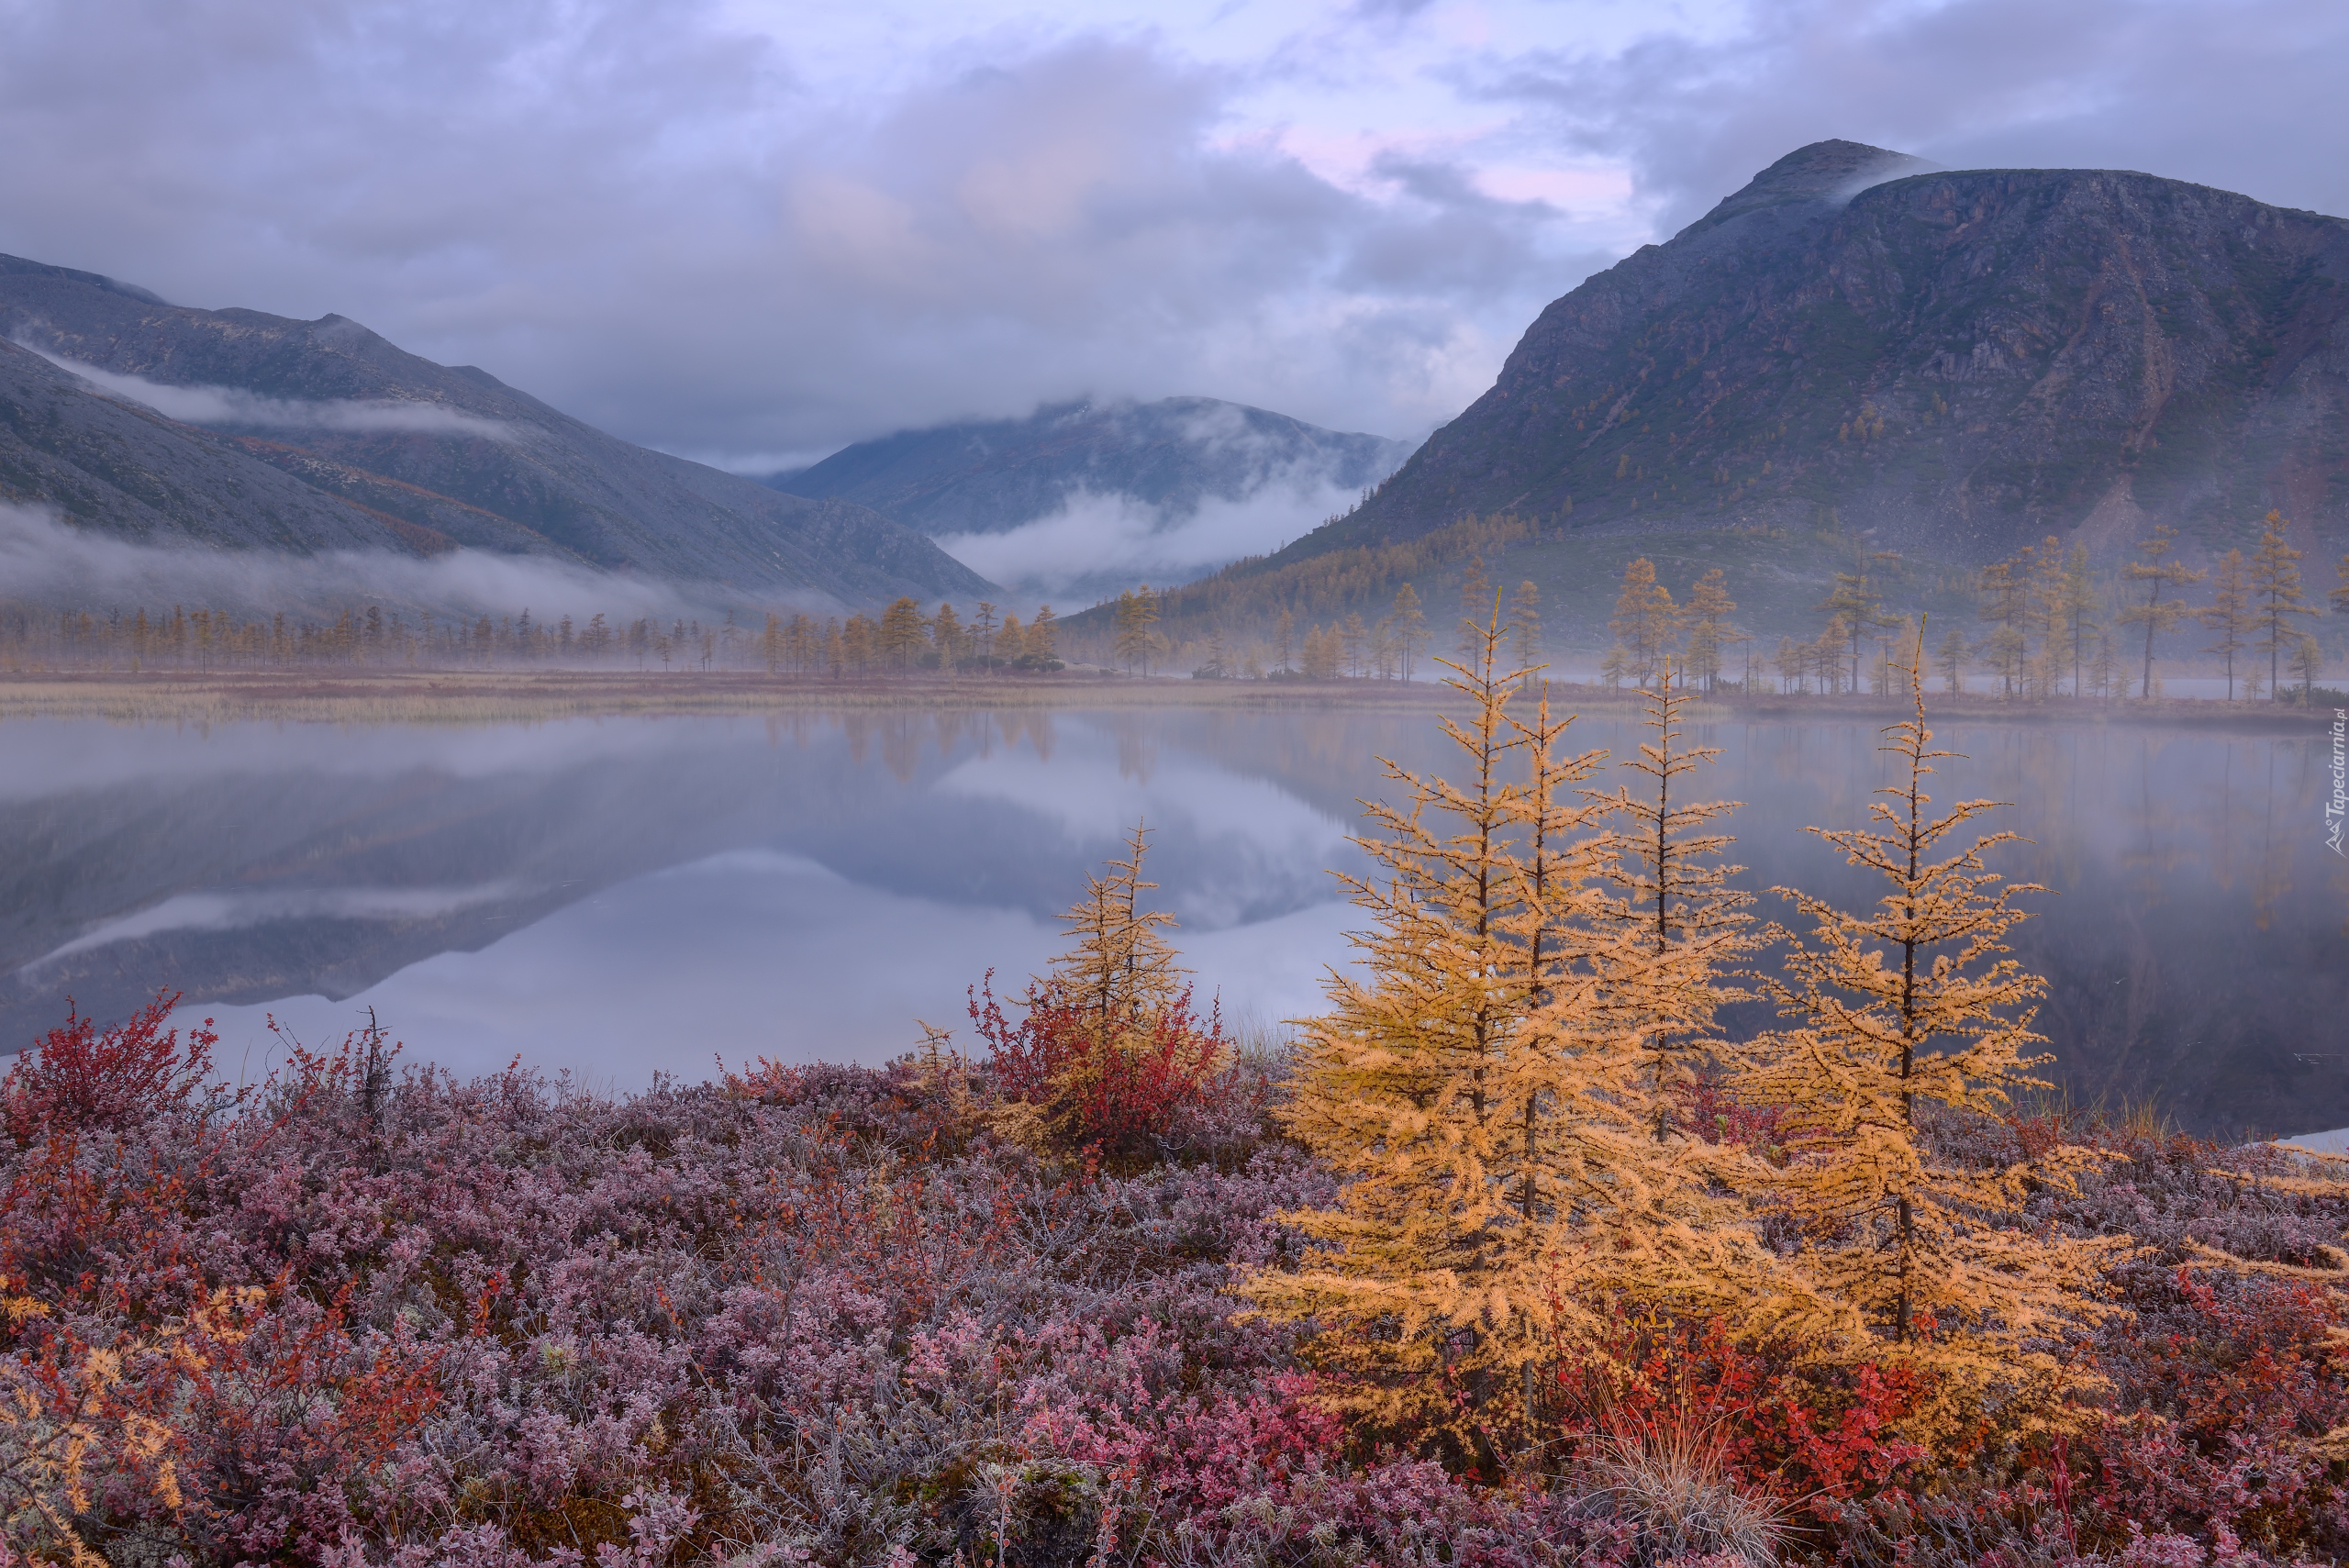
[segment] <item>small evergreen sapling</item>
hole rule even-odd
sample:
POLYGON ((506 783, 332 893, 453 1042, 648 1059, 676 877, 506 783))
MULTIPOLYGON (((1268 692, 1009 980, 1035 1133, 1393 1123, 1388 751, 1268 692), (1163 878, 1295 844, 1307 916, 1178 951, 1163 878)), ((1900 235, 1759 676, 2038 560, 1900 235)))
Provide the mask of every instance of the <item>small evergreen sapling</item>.
POLYGON ((1141 906, 1141 895, 1156 886, 1141 877, 1148 829, 1139 822, 1129 840, 1127 858, 1110 861, 1108 875, 1088 874, 1085 896, 1068 911, 1066 935, 1075 941, 1020 998, 1021 1018, 1013 1024, 987 984, 970 995, 970 1017, 990 1051, 989 1070, 1003 1098, 1001 1129, 1025 1142, 1074 1149, 1094 1146, 1117 1156, 1149 1153, 1179 1132, 1178 1123, 1208 1106, 1233 1056, 1216 1006, 1200 1018, 1176 953, 1161 932, 1175 923, 1172 916, 1141 906))

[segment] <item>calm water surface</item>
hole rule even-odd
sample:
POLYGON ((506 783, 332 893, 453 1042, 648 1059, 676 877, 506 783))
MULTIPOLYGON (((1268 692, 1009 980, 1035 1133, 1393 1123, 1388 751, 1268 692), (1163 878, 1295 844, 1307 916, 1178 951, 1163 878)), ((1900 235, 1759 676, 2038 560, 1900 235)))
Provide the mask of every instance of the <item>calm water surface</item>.
MULTIPOLYGON (((1355 920, 1328 870, 1359 870, 1356 798, 1384 790, 1376 757, 1447 766, 1431 720, 1386 715, 1130 711, 584 720, 473 729, 251 725, 197 729, 44 721, 0 725, 0 1048, 13 1050, 63 1016, 68 996, 106 1019, 170 987, 219 1020, 227 1062, 257 1071, 274 1048, 265 1014, 306 1040, 340 1037, 371 1005, 414 1057, 473 1073, 519 1058, 621 1087, 755 1057, 880 1061, 911 1047, 917 1018, 962 1026, 964 988, 991 967, 1015 984, 1059 950, 1057 915, 1138 816, 1157 829, 1150 865, 1189 962, 1230 1013, 1271 1021, 1311 1010, 1355 920)), ((2290 1133, 2349 1126, 2349 867, 2323 844, 2326 741, 2309 733, 2259 738, 2120 726, 1951 724, 1937 793, 2016 802, 1995 820, 2035 840, 2003 851, 1998 869, 2049 887, 2016 936, 2017 953, 2054 984, 2041 1021, 2079 1099, 2156 1098, 2194 1128, 2290 1133)), ((1886 770, 1871 724, 1713 725, 1700 738, 1724 751, 1706 793, 1747 803, 1732 820, 1747 884, 1878 896, 1801 827, 1856 824, 1886 770)), ((1581 720, 1577 745, 1629 751, 1636 726, 1581 720)))

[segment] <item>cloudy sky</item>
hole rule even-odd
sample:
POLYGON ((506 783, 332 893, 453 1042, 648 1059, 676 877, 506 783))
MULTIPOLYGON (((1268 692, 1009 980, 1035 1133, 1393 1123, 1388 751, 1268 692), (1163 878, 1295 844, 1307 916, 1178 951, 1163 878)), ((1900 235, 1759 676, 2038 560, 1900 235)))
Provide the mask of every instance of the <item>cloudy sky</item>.
POLYGON ((1794 146, 1837 136, 1911 150, 1953 166, 2093 164, 2143 169, 2349 214, 2349 8, 2333 0, 1794 0, 1750 5, 1559 0, 0 0, 0 250, 114 274, 187 304, 353 317, 434 360, 473 363, 627 438, 745 468, 777 467, 885 430, 1079 395, 1233 397, 1339 428, 1417 438, 1477 395, 1539 306, 1637 244, 1664 237, 1794 146))

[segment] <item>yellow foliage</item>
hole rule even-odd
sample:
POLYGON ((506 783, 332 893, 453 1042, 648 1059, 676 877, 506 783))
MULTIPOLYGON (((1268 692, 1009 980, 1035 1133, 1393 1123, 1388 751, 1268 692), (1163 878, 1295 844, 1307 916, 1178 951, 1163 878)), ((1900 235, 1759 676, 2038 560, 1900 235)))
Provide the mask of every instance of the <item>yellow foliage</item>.
POLYGON ((1320 1324, 1319 1362, 1342 1373, 1340 1405, 1376 1423, 1447 1430, 1466 1446, 1541 1420, 1542 1368, 1604 1334, 1617 1302, 1744 1317, 1771 1288, 1772 1263, 1702 1161, 1679 1139, 1659 1140, 1645 1010, 1631 1021, 1609 989, 1627 973, 1621 931, 1595 884, 1605 864, 1591 829, 1610 803, 1572 799, 1602 754, 1559 755, 1568 720, 1552 720, 1544 695, 1529 721, 1506 711, 1520 673, 1495 667, 1504 631, 1497 614, 1472 664, 1448 664, 1471 717, 1442 724, 1469 762, 1463 784, 1386 764, 1410 804, 1366 808, 1379 834, 1356 840, 1386 874, 1351 884, 1375 928, 1353 938, 1367 960, 1362 975, 1332 974, 1328 1013, 1304 1021, 1289 1129, 1349 1180, 1336 1208, 1288 1217, 1324 1247, 1297 1270, 1262 1272, 1245 1288, 1264 1311, 1320 1324))
POLYGON ((1653 782, 1653 796, 1620 786, 1610 795, 1584 792, 1623 825, 1593 840, 1594 870, 1611 890, 1595 917, 1614 937, 1593 954, 1606 979, 1596 996, 1616 1028, 1637 1035, 1647 1051, 1656 1137, 1664 1137, 1673 1093, 1691 1083, 1694 1064, 1714 1047, 1715 1013, 1720 1003, 1745 1000, 1749 994, 1717 978, 1756 948, 1745 907, 1753 898, 1728 882, 1742 867, 1722 864, 1718 858, 1734 840, 1706 827, 1736 810, 1738 803, 1677 801, 1675 786, 1720 754, 1717 748, 1682 747, 1681 718, 1691 696, 1674 688, 1667 659, 1662 682, 1646 697, 1652 736, 1624 765, 1653 782))
POLYGON ((1924 1418, 1943 1438, 1996 1399, 2019 1429, 2065 1421, 2065 1402, 2097 1382, 2056 1352, 2061 1340, 2110 1310, 2098 1298, 2100 1275, 2127 1239, 2074 1239, 2039 1233, 2015 1223, 2033 1186, 2067 1187, 2096 1156, 2074 1147, 2001 1170, 1961 1168, 1934 1156, 1918 1132, 1920 1102, 1983 1115, 2004 1111, 2011 1089, 2037 1086, 2033 1006, 2045 984, 2006 955, 2003 935, 2025 915, 2009 901, 2035 885, 2002 883, 1982 857, 2015 835, 1993 832, 1951 852, 1943 842, 1997 805, 1970 799, 1936 810, 1922 785, 1937 758, 1922 707, 1919 656, 1907 669, 1916 716, 1885 730, 1901 777, 1871 804, 1872 828, 1812 830, 1891 885, 1873 909, 1848 913, 1818 897, 1781 888, 1811 924, 1808 941, 1792 934, 1783 973, 1755 976, 1793 1026, 1757 1040, 1740 1085, 1753 1101, 1787 1106, 1789 1162, 1771 1182, 1809 1238, 1802 1261, 1822 1294, 1868 1327, 1855 1340, 1833 1323, 1805 1325, 1812 1340, 1858 1357, 1906 1359, 1932 1374, 1940 1400, 1924 1418))

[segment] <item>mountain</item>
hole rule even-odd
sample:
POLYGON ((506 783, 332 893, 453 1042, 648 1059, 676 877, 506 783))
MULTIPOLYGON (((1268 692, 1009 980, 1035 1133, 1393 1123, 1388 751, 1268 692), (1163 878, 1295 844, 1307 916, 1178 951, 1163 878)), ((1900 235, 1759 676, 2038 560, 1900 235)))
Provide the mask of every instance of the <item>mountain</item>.
POLYGON ((1127 495, 1146 506, 1186 516, 1209 500, 1241 501, 1270 485, 1308 483, 1356 492, 1390 473, 1410 453, 1410 443, 1367 434, 1334 432, 1265 410, 1209 398, 1176 397, 1148 403, 1073 403, 1044 407, 1026 419, 961 423, 904 432, 850 446, 808 469, 772 476, 766 483, 793 495, 854 500, 932 536, 1004 532, 1056 512, 1077 492, 1127 495))
POLYGON ((630 444, 570 417, 473 366, 446 367, 410 354, 337 314, 305 322, 247 310, 187 309, 99 275, 0 256, 0 500, 55 506, 73 524, 122 537, 299 552, 368 546, 429 554, 459 545, 759 594, 814 590, 851 601, 977 594, 992 586, 916 532, 851 502, 788 496, 750 480, 630 444))
POLYGON ((1274 565, 1340 549, 1415 539, 1469 514, 1513 513, 1565 537, 1653 528, 1835 527, 1929 560, 1980 563, 2053 533, 2109 553, 2157 522, 2177 524, 2201 550, 2243 540, 2271 506, 2295 519, 2311 548, 2349 531, 2349 223, 2145 173, 2067 170, 1943 171, 1882 149, 1829 140, 1791 152, 1667 242, 1643 248, 1550 305, 1521 338, 1491 390, 1434 436, 1362 507, 1280 553, 1274 565))
POLYGON ((966 422, 903 432, 847 447, 812 467, 772 476, 765 483, 792 495, 854 501, 943 541, 963 560, 1001 582, 1112 593, 1144 578, 1178 581, 1297 537, 1351 504, 1408 455, 1409 443, 1367 434, 1334 432, 1266 410, 1208 398, 1179 397, 1147 403, 1082 401, 1046 406, 1023 419, 966 422))

